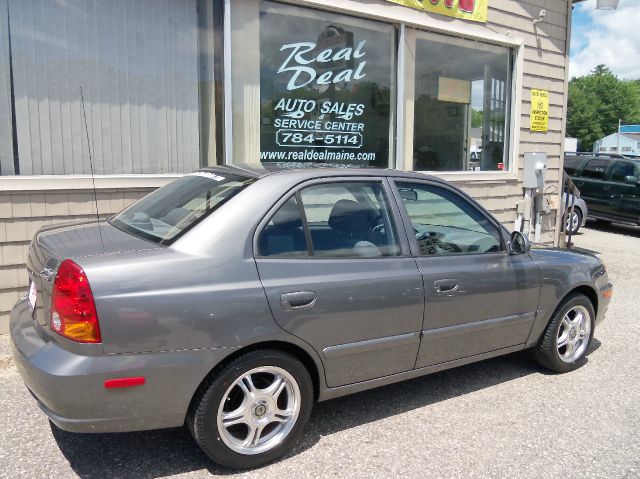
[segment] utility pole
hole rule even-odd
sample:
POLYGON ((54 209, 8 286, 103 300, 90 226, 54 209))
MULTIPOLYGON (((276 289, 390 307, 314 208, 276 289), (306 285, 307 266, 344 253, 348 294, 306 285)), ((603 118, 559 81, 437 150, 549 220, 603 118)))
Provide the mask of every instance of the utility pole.
POLYGON ((618 123, 617 138, 617 151, 616 149, 617 154, 620 154, 620 136, 621 124, 621 120, 620 118, 618 123))

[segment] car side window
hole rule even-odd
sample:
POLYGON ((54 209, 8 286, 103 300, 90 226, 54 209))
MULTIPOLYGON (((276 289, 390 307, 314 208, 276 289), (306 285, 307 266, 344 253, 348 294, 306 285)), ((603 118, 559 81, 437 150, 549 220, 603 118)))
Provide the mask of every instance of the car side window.
POLYGON ((499 230, 479 211, 464 198, 447 189, 436 186, 406 182, 398 182, 397 187, 411 222, 419 248, 421 256, 436 256, 458 254, 472 254, 497 252, 502 250, 502 244, 499 230))
POLYGON ((379 257, 396 256, 400 254, 398 239, 392 220, 392 214, 381 182, 337 182, 316 185, 305 188, 300 193, 310 236, 312 254, 317 257, 375 258, 379 257))
POLYGON ((624 161, 617 161, 614 165, 612 169, 611 176, 611 181, 624 183, 627 176, 636 176, 635 168, 633 163, 624 161))
POLYGON ((604 179, 605 172, 610 164, 610 160, 595 159, 591 159, 585 164, 583 171, 582 176, 586 178, 596 179, 600 180, 604 179))
POLYGON ((294 195, 289 200, 284 203, 272 216, 267 224, 260 233, 258 240, 259 255, 266 257, 303 257, 308 256, 308 247, 305 235, 301 213, 294 195))
POLYGON ((581 158, 577 157, 570 157, 566 156, 564 162, 564 170, 569 176, 573 176, 578 168, 582 160, 581 158))

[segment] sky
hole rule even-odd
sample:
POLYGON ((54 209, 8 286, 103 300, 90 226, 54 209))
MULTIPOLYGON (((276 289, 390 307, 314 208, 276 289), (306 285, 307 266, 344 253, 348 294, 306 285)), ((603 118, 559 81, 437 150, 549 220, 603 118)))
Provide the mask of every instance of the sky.
POLYGON ((621 79, 640 79, 640 0, 620 0, 617 10, 610 11, 602 10, 596 10, 596 0, 589 0, 574 5, 570 49, 570 77, 581 76, 587 74, 598 64, 604 64, 621 79))

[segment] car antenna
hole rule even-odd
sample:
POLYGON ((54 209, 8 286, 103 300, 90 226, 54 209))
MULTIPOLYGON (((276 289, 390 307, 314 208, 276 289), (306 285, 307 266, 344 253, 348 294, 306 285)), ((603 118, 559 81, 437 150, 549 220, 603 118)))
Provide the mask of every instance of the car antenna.
POLYGON ((89 138, 88 127, 86 115, 84 99, 83 94, 83 89, 81 85, 80 86, 81 100, 84 124, 89 157, 94 200, 96 213, 96 221, 103 251, 104 251, 104 243, 101 231, 99 210, 97 198, 97 193, 95 183, 95 178, 90 139, 89 138))

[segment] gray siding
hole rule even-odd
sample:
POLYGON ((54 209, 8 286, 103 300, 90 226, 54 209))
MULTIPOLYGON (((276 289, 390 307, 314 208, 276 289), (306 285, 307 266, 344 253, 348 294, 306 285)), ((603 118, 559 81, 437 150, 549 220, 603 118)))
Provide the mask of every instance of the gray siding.
MULTIPOLYGON (((74 221, 80 221, 95 218, 95 205, 93 191, 56 192, 30 191, 0 194, 0 334, 7 332, 8 320, 11 309, 20 296, 27 293, 28 281, 25 262, 29 243, 36 231, 44 225, 74 221)), ((152 190, 129 189, 124 191, 120 190, 102 190, 97 192, 98 207, 102 216, 108 216, 121 210, 152 190)))

